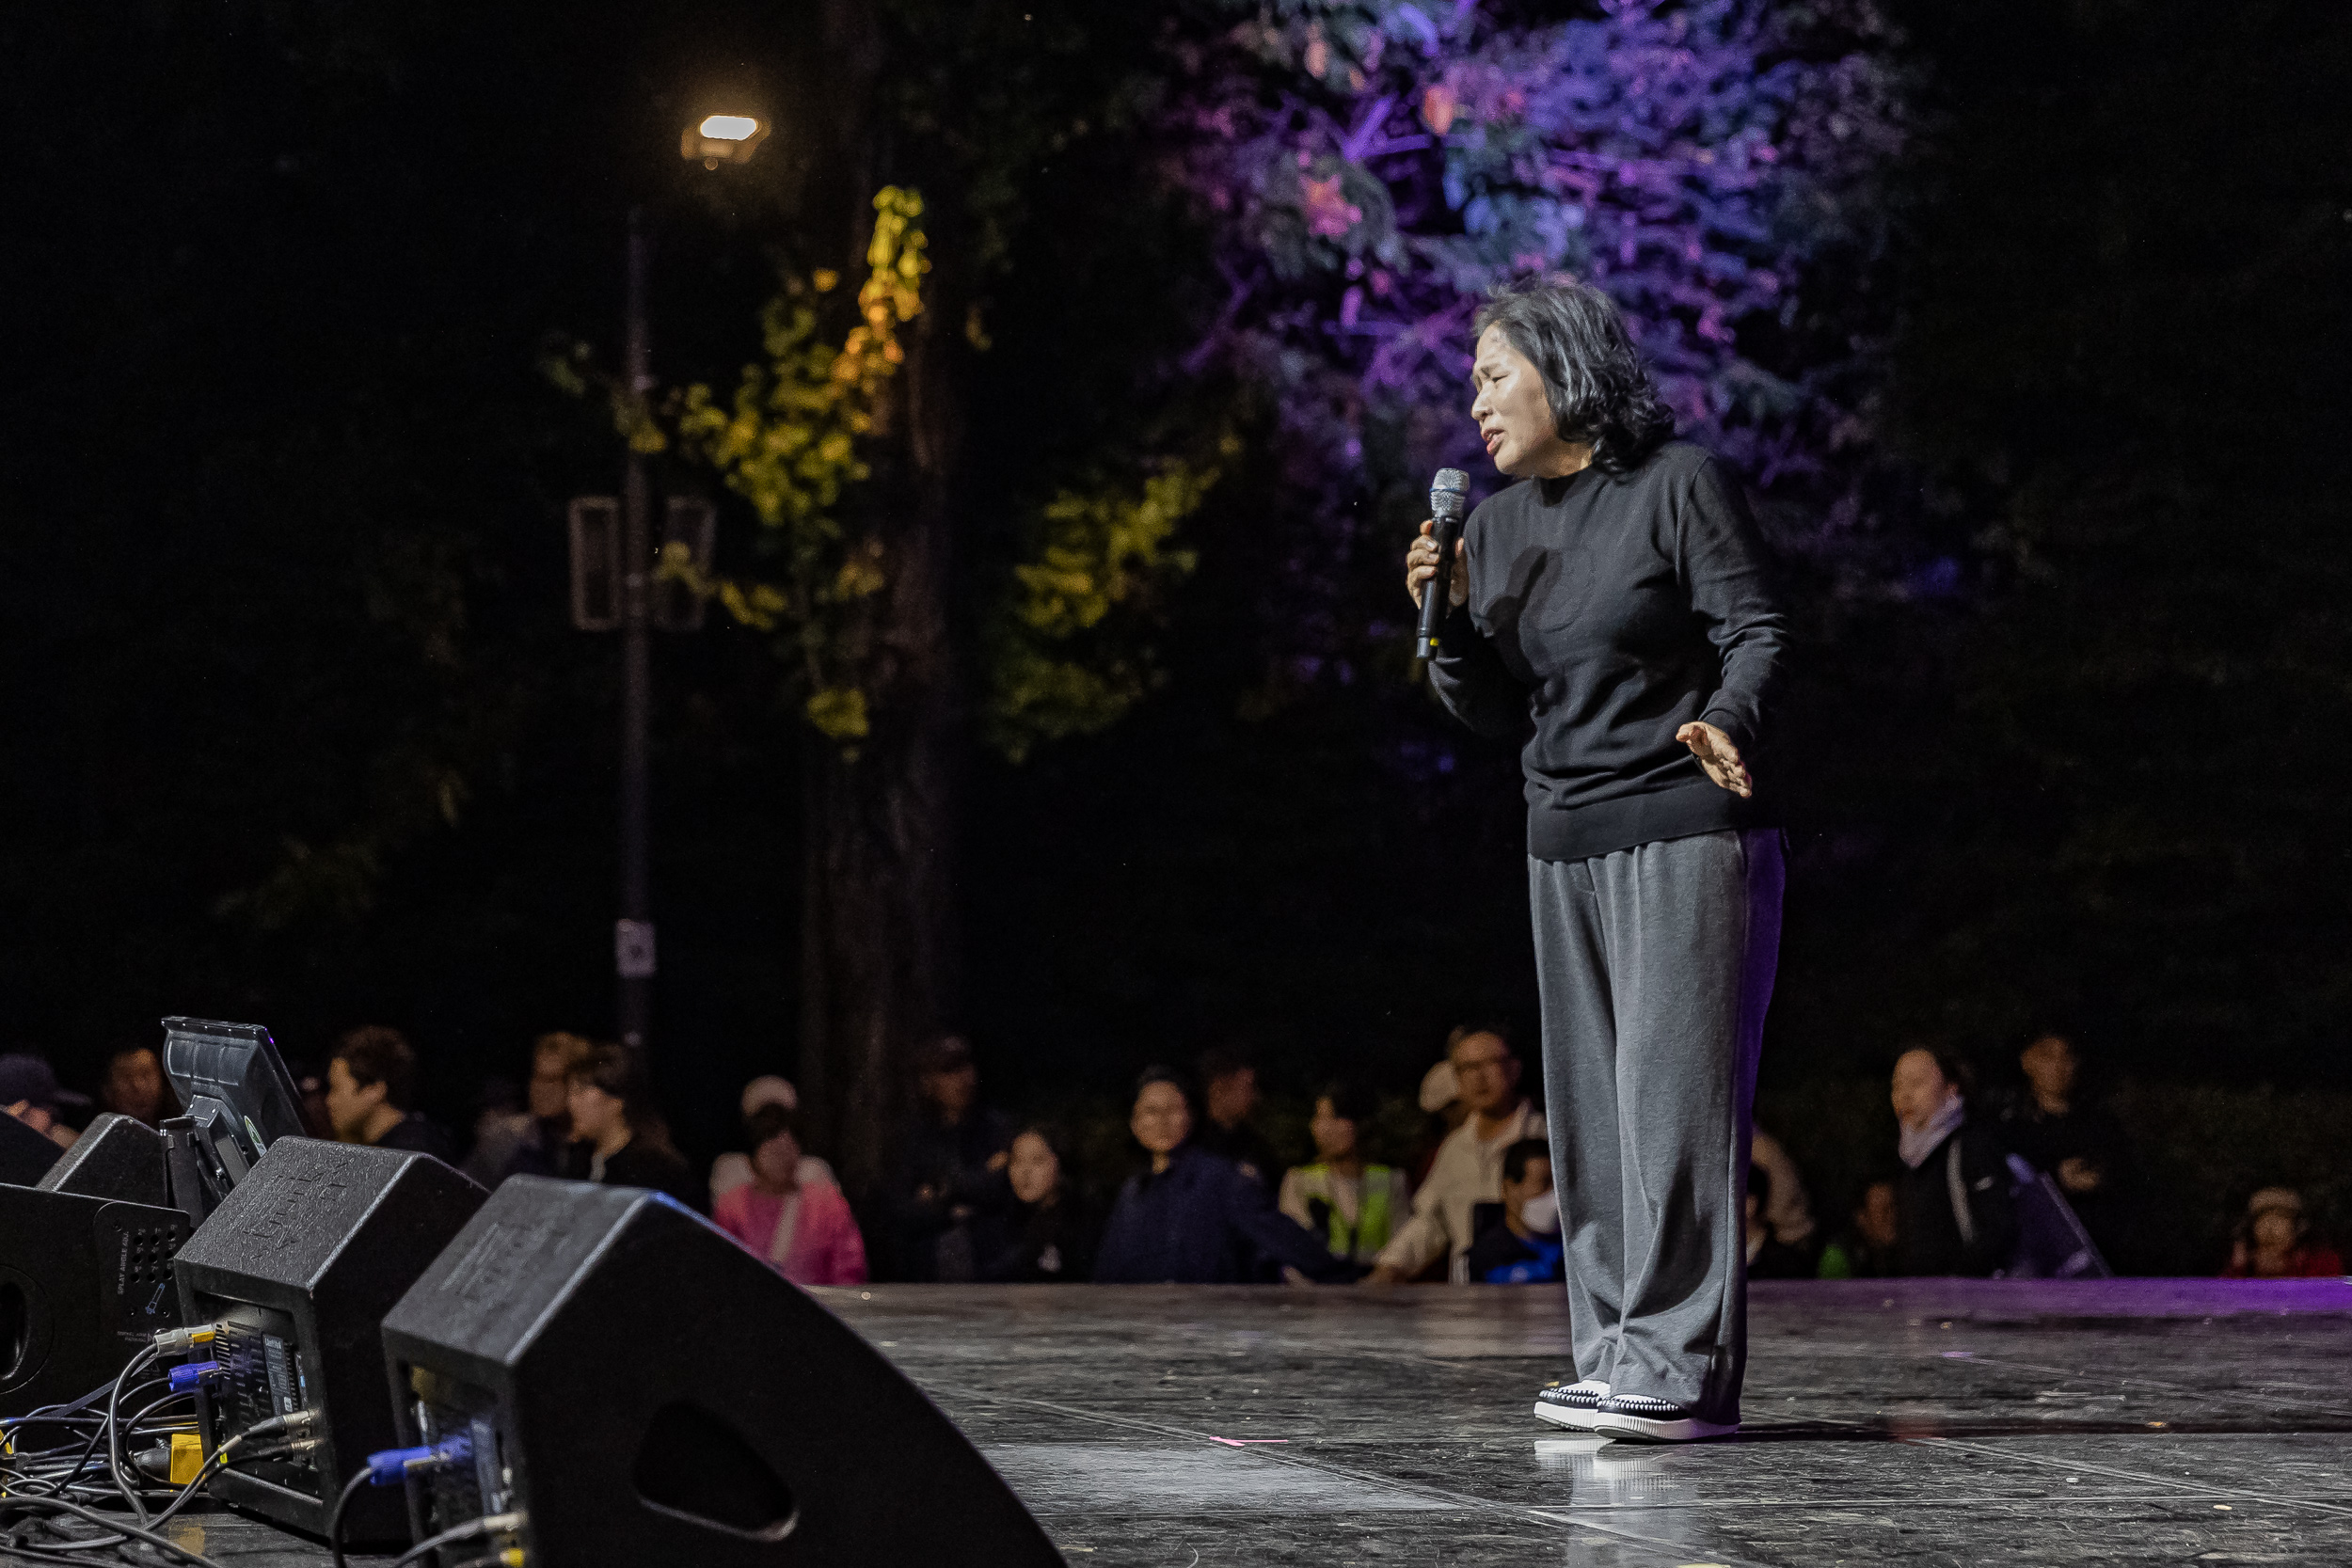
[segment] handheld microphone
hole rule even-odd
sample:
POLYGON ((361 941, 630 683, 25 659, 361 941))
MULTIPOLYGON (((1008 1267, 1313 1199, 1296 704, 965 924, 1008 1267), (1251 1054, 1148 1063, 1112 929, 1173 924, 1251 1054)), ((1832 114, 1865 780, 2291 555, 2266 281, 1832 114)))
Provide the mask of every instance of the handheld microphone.
POLYGON ((1449 608, 1453 570, 1467 509, 1467 473, 1456 468, 1442 468, 1434 477, 1429 499, 1439 563, 1438 574, 1424 587, 1417 629, 1416 657, 1424 659, 1436 657, 1439 648, 1439 630, 1449 608))

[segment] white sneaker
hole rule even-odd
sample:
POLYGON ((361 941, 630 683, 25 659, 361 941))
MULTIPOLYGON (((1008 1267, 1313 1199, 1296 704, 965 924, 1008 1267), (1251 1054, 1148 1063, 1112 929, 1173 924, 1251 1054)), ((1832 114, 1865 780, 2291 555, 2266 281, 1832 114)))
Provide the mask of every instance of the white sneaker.
POLYGON ((1734 1435, 1740 1431, 1738 1422, 1725 1424, 1702 1420, 1675 1402, 1646 1396, 1615 1394, 1602 1400, 1590 1419, 1581 1424, 1599 1434, 1616 1439, 1661 1443, 1689 1442, 1734 1435))
POLYGON ((1556 1426, 1581 1431, 1592 1430, 1601 1403, 1610 1396, 1610 1385, 1598 1380, 1588 1379, 1570 1385, 1552 1384, 1540 1391, 1533 1412, 1537 1418, 1556 1426))

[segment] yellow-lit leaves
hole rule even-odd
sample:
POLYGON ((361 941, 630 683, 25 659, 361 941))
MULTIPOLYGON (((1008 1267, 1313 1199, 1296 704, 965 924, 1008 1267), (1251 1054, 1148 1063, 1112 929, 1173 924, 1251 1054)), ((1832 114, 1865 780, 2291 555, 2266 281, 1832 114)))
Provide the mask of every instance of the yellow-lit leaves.
POLYGON ((1015 616, 1031 630, 1048 639, 1063 639, 1098 623, 1110 610, 1168 578, 1187 575, 1197 562, 1194 551, 1168 546, 1177 524, 1196 508, 1217 476, 1215 470, 1196 470, 1179 463, 1146 482, 1140 499, 1115 492, 1082 495, 1064 490, 1043 511, 1039 561, 1013 568, 1024 591, 1016 596, 1015 616))
POLYGON ((869 733, 866 696, 862 690, 854 687, 829 687, 814 691, 806 702, 805 712, 810 723, 835 742, 846 743, 865 737, 869 733))
POLYGON ((819 269, 805 282, 792 278, 762 312, 763 363, 749 366, 724 404, 707 385, 689 388, 677 404, 680 443, 722 471, 729 487, 750 501, 762 525, 779 533, 786 581, 777 584, 721 579, 692 586, 716 596, 736 621, 760 629, 787 631, 779 649, 802 664, 810 692, 803 710, 812 725, 844 746, 868 734, 867 696, 858 683, 861 640, 850 636, 843 618, 888 584, 881 541, 847 531, 835 512, 845 491, 869 477, 858 442, 872 430, 885 386, 905 356, 897 331, 922 311, 921 277, 928 270, 920 196, 887 186, 875 197, 876 224, 867 254, 868 275, 857 297, 858 320, 837 345, 824 338, 818 299, 839 287, 839 274, 819 269))
POLYGON ((997 614, 991 638, 990 690, 984 723, 990 742, 1014 761, 1024 760, 1036 743, 1105 729, 1141 700, 1158 678, 1143 648, 1112 646, 1116 610, 1150 616, 1168 589, 1193 570, 1197 555, 1172 543, 1179 523, 1197 509, 1217 478, 1216 470, 1175 461, 1143 483, 1140 495, 1115 485, 1086 493, 1065 490, 1042 510, 1035 529, 1034 559, 1013 566, 1014 588, 997 614))

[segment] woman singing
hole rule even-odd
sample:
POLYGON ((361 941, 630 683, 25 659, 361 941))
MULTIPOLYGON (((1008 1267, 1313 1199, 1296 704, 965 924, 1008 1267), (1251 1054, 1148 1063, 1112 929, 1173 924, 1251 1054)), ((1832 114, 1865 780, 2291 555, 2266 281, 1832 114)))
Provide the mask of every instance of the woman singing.
MULTIPOLYGON (((1527 285, 1502 292, 1478 313, 1471 411, 1497 468, 1519 481, 1474 509, 1449 575, 1450 609, 1430 679, 1450 712, 1482 735, 1527 736, 1522 754, 1549 1132, 1565 1242, 1575 1373, 1539 1393, 1534 1414, 1552 1424, 1643 1441, 1686 1441, 1736 1432, 1745 1354, 1743 1198, 1757 1056, 1776 964, 1784 869, 1755 768, 1787 671, 1787 623, 1738 481, 1704 449, 1672 440, 1673 420, 1609 298, 1583 285, 1527 285)), ((1430 524, 1408 551, 1406 584, 1416 603, 1439 568, 1430 524)))

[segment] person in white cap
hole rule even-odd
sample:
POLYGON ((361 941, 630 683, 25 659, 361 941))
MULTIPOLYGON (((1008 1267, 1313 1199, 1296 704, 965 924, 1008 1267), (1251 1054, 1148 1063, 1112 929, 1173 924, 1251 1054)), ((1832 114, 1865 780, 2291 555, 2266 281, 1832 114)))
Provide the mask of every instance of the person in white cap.
MULTIPOLYGON (((794 1085, 779 1075, 762 1075, 748 1082, 740 1097, 740 1115, 746 1122, 764 1105, 773 1104, 797 1114, 798 1099, 794 1085)), ((709 1181, 713 1210, 721 1197, 754 1180, 750 1154, 739 1152, 722 1153, 713 1163, 709 1181)), ((797 1180, 802 1186, 813 1183, 838 1186, 837 1180, 828 1162, 804 1152, 799 1164, 797 1180)))

